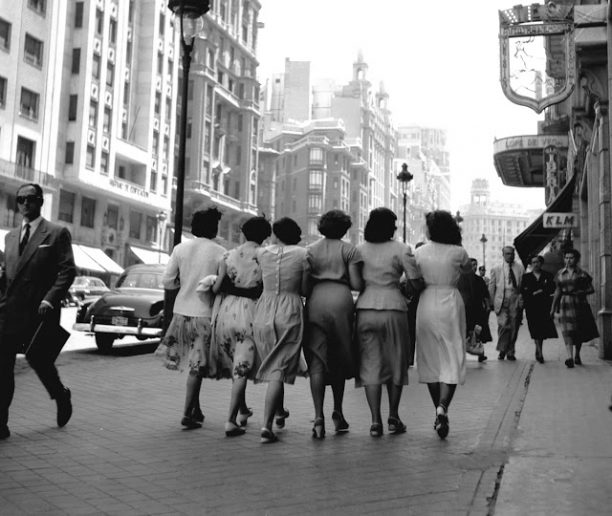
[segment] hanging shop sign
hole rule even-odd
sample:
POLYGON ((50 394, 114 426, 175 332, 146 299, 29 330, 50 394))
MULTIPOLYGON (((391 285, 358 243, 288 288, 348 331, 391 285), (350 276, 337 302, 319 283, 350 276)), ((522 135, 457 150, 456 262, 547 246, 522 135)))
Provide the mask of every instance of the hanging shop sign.
POLYGON ((557 4, 551 1, 545 4, 520 5, 499 11, 500 23, 500 81, 504 94, 512 103, 529 107, 539 114, 548 106, 559 103, 568 98, 575 86, 576 78, 576 60, 574 34, 573 5, 557 4))
POLYGON ((543 218, 543 228, 569 228, 578 227, 578 217, 576 213, 560 213, 551 212, 549 213, 544 213, 543 218))

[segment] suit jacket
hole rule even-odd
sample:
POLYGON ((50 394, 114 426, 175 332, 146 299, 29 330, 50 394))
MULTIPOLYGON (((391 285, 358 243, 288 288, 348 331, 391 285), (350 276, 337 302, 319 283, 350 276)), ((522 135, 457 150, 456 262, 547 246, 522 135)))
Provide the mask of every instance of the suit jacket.
POLYGON ((54 307, 47 319, 59 325, 61 304, 76 274, 70 234, 66 228, 43 219, 37 229, 30 238, 20 257, 19 253, 20 227, 9 232, 5 239, 5 259, 2 291, 0 293, 0 335, 9 335, 12 340, 17 339, 19 344, 28 343, 40 321, 38 310, 40 304, 44 299, 54 307))
MULTIPOLYGON (((490 273, 489 290, 490 295, 493 302, 494 309, 496 314, 499 314, 504 300, 506 280, 505 268, 503 264, 492 268, 490 273)), ((519 290, 524 272, 524 267, 516 261, 512 263, 512 269, 516 278, 517 286, 516 292, 519 294, 519 290)), ((519 298, 517 294, 517 301, 519 298)))

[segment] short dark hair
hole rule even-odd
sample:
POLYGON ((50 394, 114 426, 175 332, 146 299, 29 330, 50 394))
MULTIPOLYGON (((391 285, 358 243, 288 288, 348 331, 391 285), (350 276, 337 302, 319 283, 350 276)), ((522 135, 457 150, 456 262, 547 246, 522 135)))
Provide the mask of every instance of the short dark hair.
POLYGON ((572 254, 576 260, 578 262, 579 262, 581 258, 581 254, 577 249, 573 248, 568 248, 570 249, 565 249, 563 254, 565 255, 568 254, 572 254))
POLYGON ((250 217, 242 226, 241 230, 247 241, 251 241, 260 244, 271 235, 271 225, 268 220, 261 216, 250 217))
POLYGON ((374 208, 370 213, 364 229, 364 238, 367 242, 376 243, 385 242, 391 240, 397 228, 396 223, 397 217, 393 211, 384 207, 374 208))
POLYGON ((289 245, 295 245, 300 243, 302 231, 296 221, 288 217, 282 217, 273 223, 272 230, 275 236, 283 243, 289 245))
POLYGON ((544 259, 541 255, 535 254, 531 254, 528 258, 528 263, 531 264, 534 259, 536 259, 542 264, 544 263, 544 259))
POLYGON ((460 226, 450 212, 443 210, 434 210, 434 211, 427 213, 425 217, 430 240, 439 243, 457 245, 461 245, 462 241, 461 230, 460 226))
POLYGON ((192 218, 191 229, 193 235, 197 237, 213 238, 217 236, 218 230, 218 224, 223 214, 215 207, 211 207, 204 210, 199 210, 194 213, 192 218))
POLYGON ((19 195, 20 190, 21 190, 26 187, 30 187, 34 188, 38 197, 43 198, 43 191, 42 187, 38 184, 34 183, 27 183, 19 186, 16 192, 16 195, 19 195))
POLYGON ((318 225, 319 232, 324 236, 331 239, 341 239, 352 225, 351 217, 343 211, 335 209, 325 212, 320 218, 318 225))

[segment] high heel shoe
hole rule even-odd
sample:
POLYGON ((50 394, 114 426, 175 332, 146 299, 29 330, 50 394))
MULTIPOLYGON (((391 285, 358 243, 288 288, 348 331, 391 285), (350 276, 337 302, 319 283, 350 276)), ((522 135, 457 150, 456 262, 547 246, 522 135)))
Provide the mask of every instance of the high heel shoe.
POLYGON ((247 412, 241 413, 238 414, 236 420, 238 425, 242 427, 243 427, 247 426, 248 418, 254 415, 252 409, 248 408, 247 407, 247 412))
POLYGON ((277 413, 275 420, 275 424, 277 428, 281 429, 285 427, 285 421, 289 416, 290 414, 288 410, 284 408, 282 408, 279 413, 277 413))
POLYGON ((383 427, 382 423, 373 423, 370 428, 370 436, 373 437, 378 437, 382 436, 383 432, 383 427))
POLYGON ((332 420, 334 424, 336 433, 344 433, 349 431, 349 425, 341 412, 337 411, 333 411, 332 416, 332 420))
POLYGON ((388 429, 390 434, 398 434, 405 433, 407 428, 405 424, 398 418, 392 417, 388 417, 388 429))
POLYGON ((570 358, 565 361, 565 366, 566 364, 567 368, 573 368, 574 366, 574 360, 571 358, 570 358))
POLYGON ((187 428, 185 429, 192 429, 201 428, 202 424, 194 419, 193 417, 188 416, 184 416, 181 421, 181 425, 185 427, 187 428))
POLYGON ((195 407, 194 409, 193 407, 191 414, 191 418, 197 422, 201 423, 204 421, 205 417, 200 407, 195 407))
POLYGON ((434 424, 434 428, 440 438, 441 439, 445 439, 449 432, 449 422, 447 414, 438 414, 434 424))
POLYGON ((316 418, 314 421, 313 430, 312 428, 313 438, 318 440, 326 438, 325 437, 325 433, 324 418, 316 418))
POLYGON ((576 354, 574 358, 574 364, 577 365, 582 365, 582 363, 580 355, 576 354))
POLYGON ((246 431, 244 427, 239 426, 236 424, 230 421, 229 421, 225 423, 225 435, 228 437, 232 437, 237 436, 244 435, 246 431))
POLYGON ((278 441, 278 437, 272 431, 265 427, 261 429, 261 443, 267 444, 268 443, 272 443, 278 441))

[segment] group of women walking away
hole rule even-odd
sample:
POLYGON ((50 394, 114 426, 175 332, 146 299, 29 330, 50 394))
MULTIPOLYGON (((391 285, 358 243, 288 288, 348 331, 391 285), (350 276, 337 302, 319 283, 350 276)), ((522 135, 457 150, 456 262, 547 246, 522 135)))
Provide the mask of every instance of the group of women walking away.
MULTIPOLYGON (((351 217, 337 209, 321 215, 318 228, 323 238, 306 247, 300 247, 301 229, 294 220, 284 217, 271 224, 262 217, 252 217, 241 226, 246 242, 228 252, 215 242, 221 213, 213 208, 194 213, 191 230, 196 238, 175 246, 163 278, 166 289, 178 289, 173 316, 161 348, 167 368, 188 371, 184 412, 181 424, 187 428, 199 428, 205 418, 198 403, 202 378, 233 380, 225 432, 228 437, 243 435, 252 412, 246 402, 246 381, 267 382, 261 439, 265 444, 278 440, 272 424, 281 429, 290 413, 284 406, 284 384, 293 384, 298 375, 308 375, 314 408, 313 439, 325 438, 324 398, 327 385, 331 386, 333 401, 332 421, 336 434, 350 430, 343 411, 345 381, 354 378, 356 386, 363 387, 371 416, 370 436, 379 438, 384 430, 381 411, 382 385, 386 386, 389 410, 386 427, 391 435, 407 431, 398 413, 403 387, 408 384, 408 370, 415 339, 419 382, 426 383, 435 409, 434 429, 442 439, 449 433, 448 411, 457 385, 465 382, 467 324, 474 326, 482 317, 470 307, 466 324, 466 306, 457 287, 462 277, 473 273, 473 265, 461 243, 461 230, 449 211, 433 211, 426 216, 428 242, 412 253, 410 247, 394 240, 397 216, 386 207, 372 210, 364 230, 364 243, 356 247, 342 239, 351 226, 351 217), (408 297, 418 298, 415 328, 411 335, 408 297), (272 235, 271 245, 261 245, 272 235), (352 291, 360 293, 355 303, 352 291)), ((551 310, 561 309, 565 335, 576 349, 577 363, 580 350, 571 326, 571 310, 578 313, 588 289, 583 286, 588 275, 576 267, 578 260, 566 260, 570 271, 557 278, 557 294, 551 310)), ((550 298, 552 283, 534 260, 533 273, 523 285, 530 331, 540 339, 538 357, 542 357, 541 341, 552 334, 551 328, 537 321, 543 309, 539 299, 550 298)))

